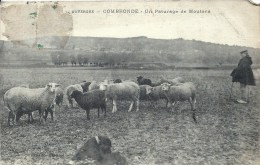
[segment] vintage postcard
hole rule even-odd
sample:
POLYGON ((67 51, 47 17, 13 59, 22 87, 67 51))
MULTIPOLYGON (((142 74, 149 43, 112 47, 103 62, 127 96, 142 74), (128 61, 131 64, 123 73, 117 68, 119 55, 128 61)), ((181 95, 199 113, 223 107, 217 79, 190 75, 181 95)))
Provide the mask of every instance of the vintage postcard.
POLYGON ((255 165, 260 163, 259 127, 260 121, 259 105, 260 101, 260 9, 258 0, 205 0, 123 1, 1 1, 0 8, 0 98, 0 164, 51 164, 146 165, 160 164, 187 165, 215 164, 228 165, 255 165))

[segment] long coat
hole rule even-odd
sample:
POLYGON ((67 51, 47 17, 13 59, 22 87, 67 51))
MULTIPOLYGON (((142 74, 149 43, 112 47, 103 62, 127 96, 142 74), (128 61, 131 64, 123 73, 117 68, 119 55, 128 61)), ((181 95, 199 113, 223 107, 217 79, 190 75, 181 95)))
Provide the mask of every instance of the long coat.
POLYGON ((234 69, 231 74, 232 78, 232 82, 238 82, 242 84, 248 85, 252 85, 255 86, 255 81, 253 73, 251 68, 252 62, 251 57, 247 55, 241 59, 240 60, 238 64, 237 68, 234 69))

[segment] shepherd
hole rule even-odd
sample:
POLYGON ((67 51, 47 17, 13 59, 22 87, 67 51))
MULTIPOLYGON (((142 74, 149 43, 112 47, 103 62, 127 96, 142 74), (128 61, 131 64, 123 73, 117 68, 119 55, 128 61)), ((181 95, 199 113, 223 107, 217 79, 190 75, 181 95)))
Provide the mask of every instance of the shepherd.
POLYGON ((256 85, 255 82, 254 76, 251 67, 252 63, 253 63, 250 56, 249 55, 247 50, 245 50, 240 52, 241 56, 241 58, 238 64, 237 68, 234 69, 230 75, 232 76, 232 83, 231 90, 231 94, 232 96, 232 91, 233 83, 235 82, 239 82, 240 84, 241 99, 238 99, 237 102, 243 104, 244 104, 248 102, 249 92, 249 88, 247 91, 247 96, 246 93, 246 86, 250 86, 248 85, 254 86, 256 85))

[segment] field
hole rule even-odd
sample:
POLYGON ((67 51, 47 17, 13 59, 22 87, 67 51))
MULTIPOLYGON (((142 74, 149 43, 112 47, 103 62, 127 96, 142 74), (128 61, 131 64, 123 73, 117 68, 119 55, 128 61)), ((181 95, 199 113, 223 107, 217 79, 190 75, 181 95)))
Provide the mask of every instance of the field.
MULTIPOLYGON (((112 105, 108 103, 108 111, 107 118, 102 115, 98 119, 96 110, 92 110, 90 115, 91 121, 86 120, 86 115, 84 111, 79 109, 56 109, 56 120, 52 122, 49 118, 44 125, 39 123, 38 113, 34 113, 35 123, 27 124, 27 116, 23 116, 19 124, 12 127, 7 127, 7 117, 8 113, 4 108, 2 98, 0 102, 1 146, 1 164, 66 164, 82 144, 91 137, 98 135, 104 135, 111 138, 114 151, 118 151, 127 158, 130 165, 139 164, 190 164, 194 165, 213 164, 240 165, 251 165, 260 163, 259 145, 260 99, 258 81, 256 87, 251 88, 249 104, 243 105, 235 103, 229 96, 231 83, 230 70, 158 70, 152 71, 138 70, 86 70, 82 68, 67 68, 17 68, 13 69, 1 68, 1 88, 0 92, 1 98, 6 90, 21 84, 28 84, 32 87, 42 87, 49 82, 56 82, 62 84, 64 89, 67 85, 78 83, 84 80, 95 80, 100 81, 108 78, 135 79, 139 74, 148 77, 155 81, 162 75, 168 78, 179 76, 195 83, 197 88, 196 116, 199 123, 194 123, 191 116, 190 105, 186 102, 180 103, 174 111, 165 107, 165 101, 152 102, 144 101, 140 103, 140 111, 126 112, 131 102, 123 101, 119 102, 118 112, 111 114, 112 105)), ((233 88, 238 89, 238 84, 233 88)), ((235 94, 240 93, 235 89, 235 94)))

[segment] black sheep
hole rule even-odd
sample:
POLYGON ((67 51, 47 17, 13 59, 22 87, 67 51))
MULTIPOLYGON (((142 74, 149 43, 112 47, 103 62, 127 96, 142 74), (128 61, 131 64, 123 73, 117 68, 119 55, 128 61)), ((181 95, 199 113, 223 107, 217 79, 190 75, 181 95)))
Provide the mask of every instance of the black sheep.
POLYGON ((148 85, 152 86, 152 83, 150 79, 146 79, 141 76, 138 76, 137 79, 138 84, 141 85, 148 85))
POLYGON ((117 83, 121 83, 123 81, 120 79, 116 79, 112 82, 117 83))
POLYGON ((55 102, 57 106, 58 104, 59 108, 62 106, 63 102, 63 93, 59 94, 57 94, 55 98, 55 102))
POLYGON ((112 153, 111 149, 112 145, 111 141, 108 137, 102 136, 95 136, 97 137, 93 137, 90 139, 80 148, 72 159, 74 161, 87 161, 94 160, 96 165, 126 165, 128 164, 126 159, 122 156, 121 156, 119 152, 116 152, 112 153))
POLYGON ((100 136, 95 136, 97 137, 93 137, 90 139, 80 148, 72 159, 72 160, 77 161, 83 161, 87 159, 92 159, 97 161, 101 161, 103 159, 103 155, 112 153, 111 152, 111 148, 112 146, 111 141, 108 137, 100 136))
POLYGON ((106 108, 105 93, 104 91, 97 89, 83 93, 82 92, 77 90, 72 92, 71 97, 75 99, 78 104, 82 109, 86 110, 87 116, 88 121, 90 119, 89 115, 90 109, 97 108, 98 110, 98 118, 99 116, 99 110, 100 108, 105 111, 105 117, 106 115, 106 108))

